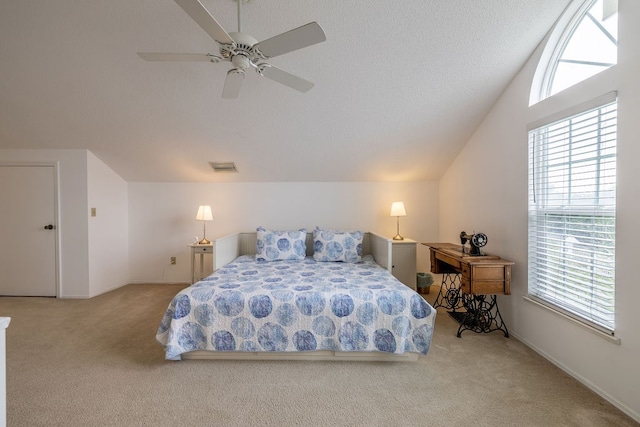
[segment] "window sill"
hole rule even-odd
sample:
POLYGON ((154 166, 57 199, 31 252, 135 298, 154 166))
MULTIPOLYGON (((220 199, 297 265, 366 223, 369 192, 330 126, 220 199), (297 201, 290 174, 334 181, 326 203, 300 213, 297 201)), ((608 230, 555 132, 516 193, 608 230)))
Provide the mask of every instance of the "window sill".
POLYGON ((545 309, 565 319, 566 319, 583 328, 603 339, 617 345, 621 345, 621 339, 590 326, 571 317, 558 310, 556 310, 550 306, 542 303, 528 296, 524 296, 523 299, 537 306, 545 309))

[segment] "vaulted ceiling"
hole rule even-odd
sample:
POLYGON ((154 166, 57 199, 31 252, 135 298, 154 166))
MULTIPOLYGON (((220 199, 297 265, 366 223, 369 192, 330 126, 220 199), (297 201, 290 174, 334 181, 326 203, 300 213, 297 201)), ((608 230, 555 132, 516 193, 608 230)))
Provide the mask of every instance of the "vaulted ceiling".
MULTIPOLYGON (((260 41, 316 20, 326 32, 326 42, 274 58, 272 64, 316 84, 308 93, 300 93, 248 70, 239 99, 220 99, 229 63, 145 62, 136 52, 218 53, 218 45, 172 0, 7 0, 0 2, 0 148, 50 149, 87 148, 127 181, 169 182, 288 181, 421 181, 439 178, 570 1, 564 0, 251 0, 242 4, 242 30, 260 41), (240 172, 236 174, 213 173, 208 161, 234 161, 240 172)), ((200 0, 227 32, 237 31, 237 3, 233 0, 200 0)))

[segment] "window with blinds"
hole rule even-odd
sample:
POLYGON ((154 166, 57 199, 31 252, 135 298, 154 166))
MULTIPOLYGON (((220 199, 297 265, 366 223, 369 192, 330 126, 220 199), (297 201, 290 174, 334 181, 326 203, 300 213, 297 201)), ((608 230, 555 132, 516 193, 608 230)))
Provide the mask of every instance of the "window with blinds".
POLYGON ((576 319, 612 334, 614 330, 615 290, 615 256, 617 103, 614 93, 598 100, 599 105, 592 105, 576 114, 549 118, 546 124, 537 124, 529 130, 528 279, 529 296, 576 319))

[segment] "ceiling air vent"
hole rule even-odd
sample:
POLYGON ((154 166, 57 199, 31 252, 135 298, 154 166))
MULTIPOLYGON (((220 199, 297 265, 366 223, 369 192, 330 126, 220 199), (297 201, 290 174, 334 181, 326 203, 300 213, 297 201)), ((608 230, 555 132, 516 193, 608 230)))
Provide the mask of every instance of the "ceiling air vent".
POLYGON ((209 162, 210 165, 214 171, 215 172, 225 172, 238 173, 238 170, 234 162, 209 162))

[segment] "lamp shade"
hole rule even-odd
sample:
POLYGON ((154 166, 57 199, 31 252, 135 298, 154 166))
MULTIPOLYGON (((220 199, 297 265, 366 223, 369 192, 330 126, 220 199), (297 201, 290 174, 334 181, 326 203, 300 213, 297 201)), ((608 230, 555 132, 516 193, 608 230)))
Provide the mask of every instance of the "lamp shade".
POLYGON ((199 206, 197 214, 195 220, 209 221, 213 220, 212 212, 211 210, 211 206, 207 205, 203 205, 199 206))
POLYGON ((404 204, 401 200, 397 202, 393 202, 391 207, 390 216, 394 216, 398 217, 401 216, 407 216, 404 204))

